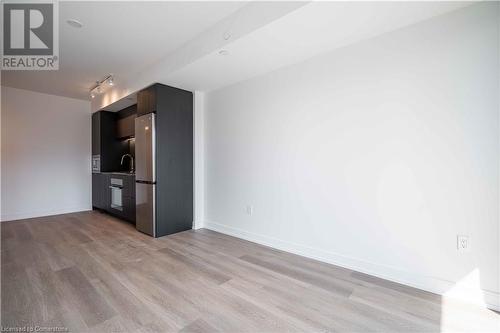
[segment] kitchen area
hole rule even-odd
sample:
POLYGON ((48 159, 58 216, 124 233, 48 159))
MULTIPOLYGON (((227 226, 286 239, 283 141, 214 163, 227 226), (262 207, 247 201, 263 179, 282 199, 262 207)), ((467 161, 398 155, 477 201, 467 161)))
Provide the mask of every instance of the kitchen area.
POLYGON ((103 109, 92 114, 92 207, 135 225, 137 230, 153 237, 159 237, 178 232, 191 229, 193 217, 193 94, 188 91, 160 84, 154 84, 144 89, 119 100, 103 109))

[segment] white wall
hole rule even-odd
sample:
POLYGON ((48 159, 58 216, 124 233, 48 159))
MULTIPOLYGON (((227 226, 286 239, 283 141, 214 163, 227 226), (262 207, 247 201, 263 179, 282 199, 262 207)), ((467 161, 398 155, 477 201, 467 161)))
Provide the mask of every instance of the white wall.
POLYGON ((64 213, 91 209, 91 129, 90 102, 6 87, 2 86, 1 117, 1 220, 4 221, 64 213))
POLYGON ((480 296, 491 306, 498 306, 499 272, 499 28, 498 3, 483 3, 417 24, 229 87, 207 93, 205 115, 206 129, 206 227, 440 293, 452 293, 459 281, 459 295, 481 290, 480 296), (459 234, 470 235, 472 250, 468 253, 457 253, 455 237, 459 234), (253 216, 246 213, 246 205, 254 205, 253 216))
POLYGON ((194 215, 193 228, 198 229, 203 227, 205 212, 204 214, 205 196, 205 181, 204 176, 205 172, 204 159, 204 123, 205 125, 204 116, 204 98, 205 92, 195 91, 193 105, 194 103, 193 134, 193 153, 194 163, 193 167, 194 181, 193 185, 194 197, 194 215))

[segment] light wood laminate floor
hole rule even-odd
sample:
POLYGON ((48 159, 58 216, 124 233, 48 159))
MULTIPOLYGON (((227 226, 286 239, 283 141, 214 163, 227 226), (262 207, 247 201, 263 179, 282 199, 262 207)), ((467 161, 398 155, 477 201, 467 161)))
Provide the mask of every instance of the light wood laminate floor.
POLYGON ((98 212, 84 212, 57 216, 1 223, 1 321, 3 328, 28 326, 63 327, 79 332, 379 332, 498 331, 500 322, 496 312, 456 302, 444 301, 437 295, 341 268, 272 249, 205 229, 190 231, 155 239, 137 232, 132 225, 98 212))

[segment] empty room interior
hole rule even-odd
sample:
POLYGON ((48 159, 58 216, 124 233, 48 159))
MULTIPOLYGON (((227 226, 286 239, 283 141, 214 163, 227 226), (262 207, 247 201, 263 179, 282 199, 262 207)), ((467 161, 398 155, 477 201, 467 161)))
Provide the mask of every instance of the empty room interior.
POLYGON ((2 1, 1 122, 1 332, 256 332, 500 332, 500 1, 480 1, 8 1, 2 1))

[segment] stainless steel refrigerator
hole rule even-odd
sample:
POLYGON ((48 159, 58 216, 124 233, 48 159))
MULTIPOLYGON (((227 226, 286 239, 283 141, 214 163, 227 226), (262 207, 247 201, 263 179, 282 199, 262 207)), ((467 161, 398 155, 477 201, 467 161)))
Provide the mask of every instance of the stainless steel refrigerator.
POLYGON ((151 113, 136 118, 135 123, 135 145, 136 167, 136 229, 151 236, 156 237, 156 172, 155 168, 156 164, 156 144, 155 121, 155 114, 151 113))

